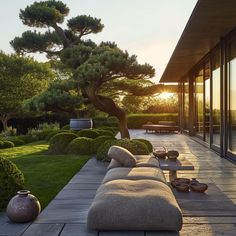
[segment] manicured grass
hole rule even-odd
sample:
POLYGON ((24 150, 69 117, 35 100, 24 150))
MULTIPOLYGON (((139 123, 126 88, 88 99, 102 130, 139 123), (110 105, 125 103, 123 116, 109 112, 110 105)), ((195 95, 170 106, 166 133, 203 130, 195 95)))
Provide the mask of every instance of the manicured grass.
POLYGON ((44 142, 36 142, 24 146, 7 149, 0 150, 0 156, 2 156, 9 159, 17 165, 20 170, 24 173, 25 179, 25 188, 31 191, 39 200, 43 209, 55 196, 80 169, 87 161, 91 156, 65 155, 47 155, 46 151, 48 148, 48 144, 44 142))

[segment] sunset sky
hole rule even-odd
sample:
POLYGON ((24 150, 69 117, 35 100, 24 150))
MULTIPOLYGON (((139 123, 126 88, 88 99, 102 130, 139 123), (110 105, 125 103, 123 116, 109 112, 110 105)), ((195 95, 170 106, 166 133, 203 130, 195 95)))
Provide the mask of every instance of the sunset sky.
MULTIPOLYGON (((158 82, 185 26, 197 1, 197 0, 110 0, 66 0, 62 2, 67 4, 70 9, 70 13, 68 18, 81 14, 87 14, 101 19, 105 27, 101 33, 89 37, 97 42, 104 41, 115 41, 121 49, 128 50, 129 54, 134 54, 138 56, 138 61, 142 63, 146 62, 152 65, 156 70, 155 82, 158 82)), ((19 10, 34 2, 34 0, 8 0, 1 3, 0 13, 1 17, 0 26, 1 31, 0 44, 0 49, 6 53, 14 52, 8 42, 16 36, 20 36, 25 30, 31 29, 23 25, 19 18, 19 10)), ((44 60, 43 56, 37 56, 36 59, 40 60, 44 60)))

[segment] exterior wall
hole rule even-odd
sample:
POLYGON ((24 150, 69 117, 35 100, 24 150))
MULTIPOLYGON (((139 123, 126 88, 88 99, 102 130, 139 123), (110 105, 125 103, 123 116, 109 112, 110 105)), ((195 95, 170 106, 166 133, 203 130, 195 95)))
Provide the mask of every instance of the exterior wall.
POLYGON ((196 64, 193 69, 186 74, 180 83, 181 93, 180 99, 181 103, 180 108, 181 118, 180 125, 181 123, 182 132, 195 136, 207 144, 223 157, 229 158, 234 161, 236 161, 236 30, 234 30, 219 41, 221 42, 217 45, 196 64))

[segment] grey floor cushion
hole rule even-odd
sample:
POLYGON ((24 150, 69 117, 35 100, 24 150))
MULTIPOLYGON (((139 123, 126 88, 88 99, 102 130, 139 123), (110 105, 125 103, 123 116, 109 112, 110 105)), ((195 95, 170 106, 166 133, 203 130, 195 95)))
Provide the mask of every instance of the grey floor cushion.
MULTIPOLYGON (((155 158, 149 155, 135 155, 136 161, 136 167, 159 167, 159 161, 155 158)), ((113 168, 122 167, 123 165, 115 160, 113 159, 112 159, 108 167, 107 166, 107 170, 109 170, 113 168)))
POLYGON ((105 176, 103 180, 103 183, 114 180, 119 179, 139 180, 144 179, 149 179, 164 182, 162 183, 166 183, 166 180, 162 170, 158 168, 150 167, 130 168, 119 167, 111 169, 110 169, 105 176))
POLYGON ((179 231, 182 227, 182 216, 181 211, 170 188, 165 184, 161 182, 153 180, 128 180, 121 179, 110 181, 101 185, 97 191, 97 193, 88 213, 87 224, 88 228, 99 230, 147 230, 145 231, 154 230, 162 230, 179 231))

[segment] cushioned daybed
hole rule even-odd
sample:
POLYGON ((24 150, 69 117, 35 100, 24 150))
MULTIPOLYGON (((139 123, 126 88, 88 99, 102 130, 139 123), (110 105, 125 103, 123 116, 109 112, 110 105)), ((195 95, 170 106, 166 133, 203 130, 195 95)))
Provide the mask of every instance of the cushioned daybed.
POLYGON ((158 164, 158 160, 150 156, 134 156, 126 150, 117 151, 118 147, 113 146, 109 151, 110 154, 118 153, 118 158, 115 154, 115 159, 113 159, 110 165, 101 185, 97 191, 95 198, 89 210, 87 224, 89 228, 97 230, 140 230, 144 231, 157 230, 179 231, 182 227, 182 213, 170 188, 167 184, 163 173, 158 164), (126 156, 125 161, 130 160, 128 155, 131 155, 131 161, 126 162, 126 164, 119 163, 119 155, 126 156), (144 167, 134 164, 134 159, 136 163, 143 163, 144 167), (127 154, 122 155, 123 151, 127 154), (147 166, 149 162, 150 167, 147 166), (140 162, 137 160, 143 160, 140 162))

